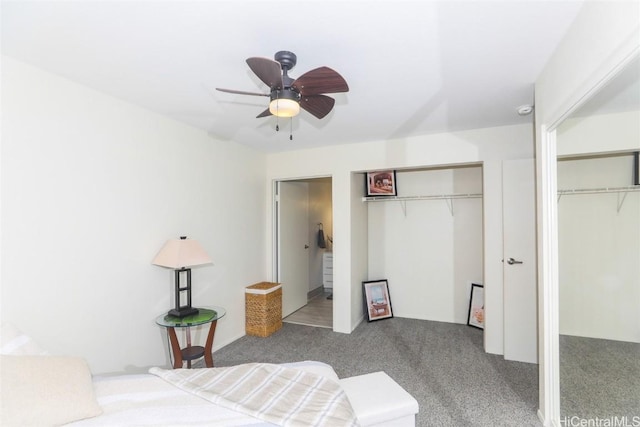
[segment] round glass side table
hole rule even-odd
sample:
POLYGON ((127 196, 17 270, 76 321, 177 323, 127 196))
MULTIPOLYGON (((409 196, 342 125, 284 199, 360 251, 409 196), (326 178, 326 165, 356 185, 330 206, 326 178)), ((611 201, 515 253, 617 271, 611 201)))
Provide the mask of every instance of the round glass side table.
POLYGON ((168 333, 174 360, 173 367, 174 369, 183 367, 183 362, 187 361, 187 368, 191 368, 191 362, 203 356, 207 367, 213 367, 213 362, 212 349, 217 320, 223 317, 227 313, 223 307, 210 307, 198 308, 199 312, 196 314, 180 318, 165 313, 157 317, 155 321, 159 325, 166 328, 168 333), (205 325, 210 324, 205 346, 192 346, 191 341, 191 333, 190 328, 193 326, 205 325), (175 328, 185 328, 186 340, 186 347, 182 348, 181 347, 176 334, 175 328))

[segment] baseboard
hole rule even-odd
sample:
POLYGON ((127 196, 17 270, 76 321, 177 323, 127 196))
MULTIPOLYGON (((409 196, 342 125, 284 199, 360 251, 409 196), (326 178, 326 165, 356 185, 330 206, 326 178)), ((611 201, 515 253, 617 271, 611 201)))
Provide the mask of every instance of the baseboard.
POLYGON ((218 341, 214 340, 214 344, 212 348, 212 352, 214 353, 219 350, 228 345, 245 336, 246 336, 246 333, 243 327, 243 333, 239 334, 238 334, 223 341, 219 340, 218 341))
POLYGON ((319 286, 312 290, 307 293, 307 299, 309 300, 313 298, 324 294, 324 290, 321 284, 320 286, 319 286))
POLYGON ((365 321, 365 315, 362 315, 352 328, 352 332, 362 323, 365 321))

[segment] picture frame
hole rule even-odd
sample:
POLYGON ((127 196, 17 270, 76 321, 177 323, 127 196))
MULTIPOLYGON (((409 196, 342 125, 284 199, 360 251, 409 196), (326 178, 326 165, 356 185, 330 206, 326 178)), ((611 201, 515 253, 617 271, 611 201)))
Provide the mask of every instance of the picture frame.
POLYGON ((389 196, 397 196, 397 191, 396 170, 385 170, 383 171, 374 171, 366 173, 366 197, 389 196))
POLYGON ((484 329, 484 285, 472 283, 470 296, 469 303, 469 307, 467 325, 480 329, 484 329))
POLYGON ((389 318, 393 318, 393 314, 391 302, 387 279, 382 280, 368 281, 363 282, 363 294, 368 322, 389 318))

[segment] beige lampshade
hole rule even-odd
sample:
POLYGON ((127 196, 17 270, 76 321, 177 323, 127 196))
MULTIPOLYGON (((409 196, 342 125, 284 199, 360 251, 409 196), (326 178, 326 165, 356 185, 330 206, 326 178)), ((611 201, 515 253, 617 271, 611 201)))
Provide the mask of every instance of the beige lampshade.
POLYGON ((199 243, 195 240, 184 237, 173 239, 167 241, 152 261, 152 264, 175 269, 190 267, 212 263, 211 259, 199 243))

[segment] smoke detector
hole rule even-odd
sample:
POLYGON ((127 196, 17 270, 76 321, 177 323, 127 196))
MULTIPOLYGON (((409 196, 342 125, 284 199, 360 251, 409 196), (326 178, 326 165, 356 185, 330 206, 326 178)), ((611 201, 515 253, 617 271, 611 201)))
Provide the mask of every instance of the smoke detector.
POLYGON ((518 107, 516 110, 519 116, 524 116, 528 115, 532 113, 534 107, 533 106, 529 104, 525 104, 518 107))

